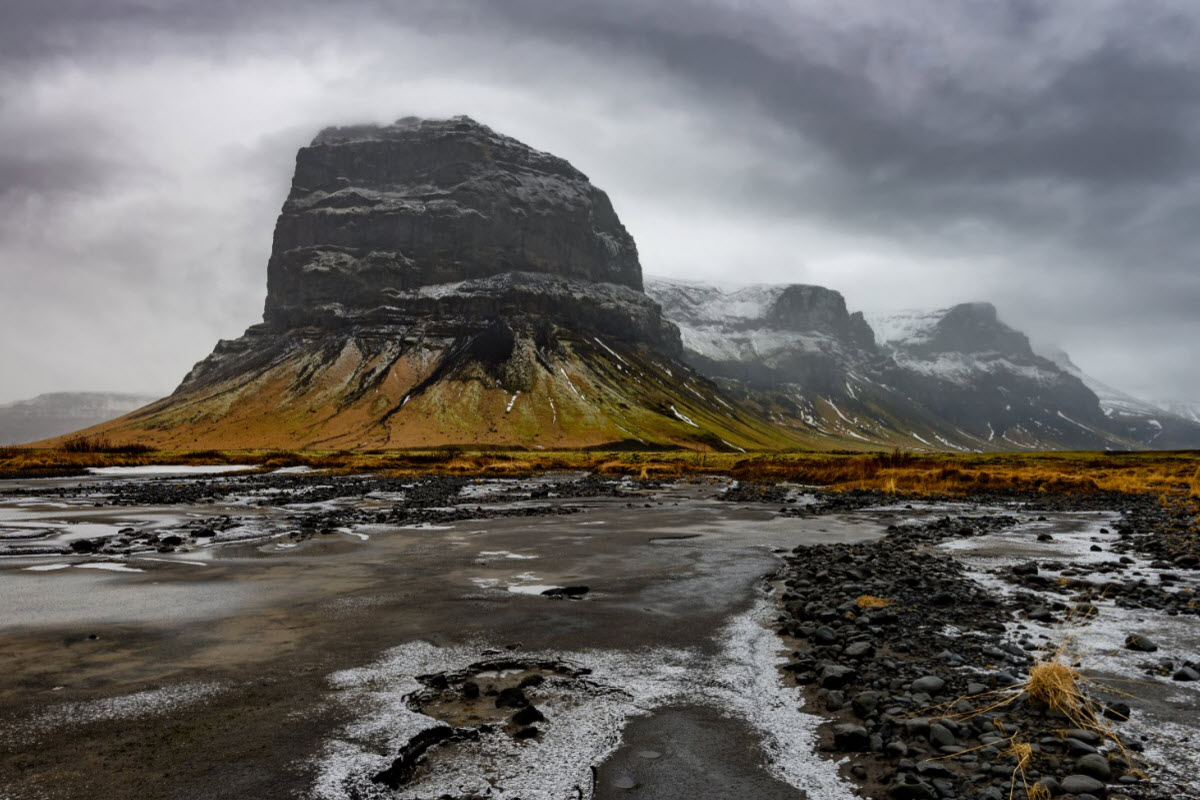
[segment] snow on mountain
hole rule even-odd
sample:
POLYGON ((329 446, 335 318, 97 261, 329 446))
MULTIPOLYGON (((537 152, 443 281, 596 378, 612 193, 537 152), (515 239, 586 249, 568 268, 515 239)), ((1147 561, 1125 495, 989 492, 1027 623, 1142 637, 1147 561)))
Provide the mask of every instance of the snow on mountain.
POLYGON ((889 312, 864 312, 865 319, 875 333, 876 339, 881 345, 892 344, 909 344, 922 343, 931 339, 937 324, 946 314, 946 309, 932 311, 911 309, 889 312))
POLYGON ((1169 400, 1160 404, 1162 408, 1174 415, 1195 423, 1200 423, 1200 401, 1187 401, 1169 400))

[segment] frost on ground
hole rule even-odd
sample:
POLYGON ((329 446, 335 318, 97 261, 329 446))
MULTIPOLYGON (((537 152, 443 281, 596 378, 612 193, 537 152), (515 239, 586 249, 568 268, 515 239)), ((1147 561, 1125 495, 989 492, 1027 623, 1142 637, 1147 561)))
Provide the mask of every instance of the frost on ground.
POLYGON ((442 723, 409 707, 408 696, 422 688, 414 676, 460 669, 479 659, 480 647, 440 648, 425 642, 412 642, 393 649, 378 664, 334 674, 330 680, 360 717, 329 743, 319 761, 313 796, 322 800, 381 797, 419 798, 476 793, 499 799, 554 800, 591 797, 592 767, 604 761, 620 745, 622 730, 629 719, 672 704, 703 704, 745 720, 759 733, 770 773, 815 797, 850 800, 856 796, 837 776, 838 763, 814 757, 819 718, 799 711, 803 701, 795 688, 785 687, 779 679, 780 641, 763 623, 773 607, 765 596, 748 612, 733 619, 716 637, 724 645, 716 654, 660 648, 626 652, 522 653, 523 658, 564 661, 592 671, 584 681, 548 681, 550 699, 538 701, 548 718, 539 724, 542 740, 520 742, 499 731, 456 745, 452 758, 438 758, 436 751, 412 781, 394 791, 374 784, 370 777, 389 767, 399 750, 416 734, 442 723))
MULTIPOLYGON (((1042 644, 1048 652, 1062 646, 1102 688, 1131 696, 1129 702, 1135 706, 1127 732, 1145 741, 1145 755, 1154 768, 1156 782, 1175 786, 1181 796, 1200 797, 1200 720, 1195 719, 1195 709, 1200 706, 1200 683, 1173 681, 1169 678, 1146 675, 1147 663, 1200 661, 1200 643, 1197 639, 1195 617, 1169 615, 1152 609, 1123 607, 1111 599, 1091 599, 1095 611, 1054 626, 1027 620, 1009 624, 1004 638, 1018 645, 1024 636, 1042 644), (1160 647, 1153 655, 1124 648, 1126 637, 1135 632, 1150 636, 1160 647)), ((945 542, 939 547, 954 552, 966 566, 972 578, 999 595, 1012 595, 1018 592, 1042 597, 1047 605, 1068 599, 1063 595, 1016 585, 998 576, 994 571, 1020 561, 1037 560, 1046 576, 1060 573, 1045 566, 1056 561, 1067 566, 1097 564, 1114 558, 1107 548, 1119 538, 1104 528, 1115 520, 1115 515, 1106 515, 1070 530, 1057 529, 1052 522, 1027 524, 976 537, 945 542), (1042 543, 1035 540, 1038 530, 1053 530, 1053 541, 1042 543)), ((1125 578, 1162 586, 1161 570, 1150 566, 1148 559, 1133 556, 1125 578)), ((1191 578, 1172 582, 1181 591, 1196 592, 1200 584, 1191 578)), ((1075 574, 1074 580, 1093 580, 1093 576, 1075 574)))
MULTIPOLYGON (((1200 732, 1195 728, 1172 722, 1157 721, 1148 732, 1145 754, 1153 763, 1159 765, 1163 773, 1159 778, 1171 782, 1177 789, 1179 797, 1200 797, 1200 732)), ((1189 707, 1194 715, 1195 705, 1194 701, 1189 707)))
POLYGON ((22 735, 68 726, 157 715, 206 700, 221 691, 221 685, 213 683, 188 683, 125 695, 86 701, 65 703, 51 706, 40 712, 24 725, 7 726, 9 734, 22 735))

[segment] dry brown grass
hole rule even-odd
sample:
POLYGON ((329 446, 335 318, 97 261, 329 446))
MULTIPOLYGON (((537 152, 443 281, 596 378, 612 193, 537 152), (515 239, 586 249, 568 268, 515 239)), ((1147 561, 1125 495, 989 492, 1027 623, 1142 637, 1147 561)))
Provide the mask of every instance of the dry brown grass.
POLYGON ((859 608, 863 609, 874 608, 883 608, 887 607, 893 603, 891 599, 868 595, 860 595, 855 601, 859 608))
POLYGON ((1024 492, 1090 494, 1105 491, 1150 495, 1200 511, 1200 453, 1012 453, 1000 454, 824 453, 806 452, 755 454, 701 453, 683 450, 652 452, 470 450, 460 447, 376 451, 280 450, 191 452, 176 450, 153 451, 143 447, 106 447, 104 442, 89 441, 71 449, 10 448, 0 452, 0 473, 9 477, 55 470, 62 472, 94 466, 116 466, 155 463, 252 463, 268 468, 303 465, 336 472, 383 471, 399 474, 512 475, 561 471, 589 471, 601 476, 671 480, 690 476, 725 475, 748 482, 789 482, 823 487, 832 491, 873 490, 904 494, 960 496, 985 492, 1024 492))

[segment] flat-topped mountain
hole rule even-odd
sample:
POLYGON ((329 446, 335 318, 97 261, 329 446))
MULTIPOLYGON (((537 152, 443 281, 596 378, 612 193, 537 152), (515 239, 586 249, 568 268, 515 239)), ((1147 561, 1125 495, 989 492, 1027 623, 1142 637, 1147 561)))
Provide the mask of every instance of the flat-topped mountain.
POLYGON ((680 331, 662 317, 660 306, 644 294, 637 248, 603 192, 564 159, 539 151, 463 116, 447 120, 402 119, 392 125, 327 128, 298 153, 292 187, 277 221, 268 269, 264 321, 233 341, 221 341, 209 357, 195 366, 172 396, 97 431, 117 442, 132 440, 165 446, 375 448, 465 444, 571 447, 621 443, 637 446, 686 444, 724 449, 777 446, 797 440, 724 395, 715 384, 681 363, 680 331))
POLYGON ((531 148, 464 116, 448 120, 403 119, 390 126, 360 126, 325 129, 297 155, 294 182, 276 225, 269 265, 265 320, 270 323, 295 324, 395 307, 403 310, 413 289, 521 271, 584 281, 618 284, 641 292, 642 279, 636 246, 614 211, 607 195, 565 160, 531 148))

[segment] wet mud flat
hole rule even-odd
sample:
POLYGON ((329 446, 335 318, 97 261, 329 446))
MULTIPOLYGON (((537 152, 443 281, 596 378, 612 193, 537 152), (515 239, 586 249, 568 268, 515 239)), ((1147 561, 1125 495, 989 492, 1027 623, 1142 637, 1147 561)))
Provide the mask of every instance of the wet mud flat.
MULTIPOLYGON (((1195 575, 1138 540, 1169 521, 1108 499, 1088 508, 992 498, 981 504, 905 503, 882 497, 823 496, 798 487, 742 487, 722 479, 666 484, 565 475, 516 480, 434 478, 414 480, 285 473, 260 475, 101 476, 88 479, 7 482, 0 487, 0 529, 12 532, 0 561, 0 797, 616 798, 621 797, 990 797, 1011 784, 998 749, 985 777, 963 751, 981 744, 972 723, 950 723, 927 710, 961 688, 1015 683, 1064 623, 1096 632, 1099 649, 1129 624, 1159 644, 1156 654, 1120 650, 1098 665, 1098 674, 1139 683, 1129 716, 1195 736, 1193 683, 1172 678, 1197 658, 1194 608, 1183 599, 1195 575), (1114 574, 1091 546, 1115 553, 1126 547, 1122 593, 1106 592, 1085 625, 1068 620, 1082 581, 1114 574), (867 593, 890 602, 864 611, 855 601, 867 593), (1032 587, 1027 566, 1032 561, 1046 579, 1032 587)), ((1143 763, 1125 769, 1097 745, 1110 767, 1109 796, 1185 796, 1180 753, 1134 733, 1143 763), (1122 780, 1137 768, 1152 780, 1122 780)), ((1066 780, 1082 754, 1051 731, 1034 743, 1060 765, 1037 772, 1066 780)))

